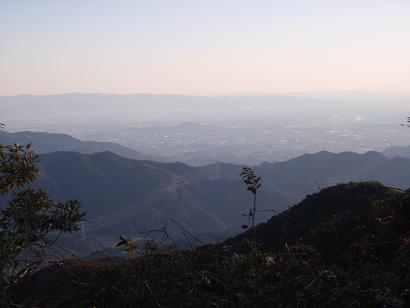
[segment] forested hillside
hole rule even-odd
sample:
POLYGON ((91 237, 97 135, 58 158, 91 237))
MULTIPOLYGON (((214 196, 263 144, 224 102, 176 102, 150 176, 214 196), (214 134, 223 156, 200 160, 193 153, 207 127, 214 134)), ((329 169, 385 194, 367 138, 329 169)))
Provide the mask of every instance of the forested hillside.
POLYGON ((106 259, 98 261, 71 260, 51 266, 37 273, 14 291, 15 297, 20 304, 32 306, 52 305, 62 307, 71 307, 76 304, 87 306, 115 306, 118 302, 124 307, 142 306, 147 307, 296 307, 408 307, 410 303, 410 193, 389 189, 377 183, 362 183, 335 186, 306 197, 301 203, 256 228, 256 240, 243 234, 218 246, 203 246, 192 252, 159 251, 147 256, 131 260, 106 259))
MULTIPOLYGON (((221 164, 202 167, 192 167, 179 163, 164 164, 155 162, 130 160, 109 152, 87 155, 70 152, 59 152, 40 156, 40 174, 38 185, 45 188, 57 200, 66 198, 66 196, 76 196, 82 203, 88 219, 103 217, 101 224, 90 225, 89 229, 95 229, 95 233, 116 236, 121 233, 134 234, 141 230, 160 227, 171 217, 195 234, 212 233, 219 233, 232 230, 239 231, 244 219, 240 214, 248 211, 250 197, 243 189, 239 176, 240 166, 221 164)), ((285 192, 275 189, 267 180, 260 196, 260 203, 267 207, 281 211, 297 200, 285 192)), ((259 221, 265 221, 273 212, 267 212, 259 215, 259 221)))
MULTIPOLYGON (((247 221, 241 214, 247 213, 251 199, 240 182, 239 174, 242 166, 222 163, 201 167, 193 167, 180 163, 165 163, 132 160, 107 152, 90 155, 78 154, 71 151, 40 155, 39 164, 41 171, 38 186, 46 188, 53 198, 60 200, 75 198, 80 199, 89 220, 97 219, 98 223, 87 228, 92 236, 96 231, 100 236, 116 236, 121 233, 134 234, 139 230, 160 227, 170 218, 177 220, 189 230, 197 234, 212 233, 239 232, 241 225, 247 221)), ((337 154, 326 152, 321 152, 314 154, 308 154, 285 162, 265 163, 255 168, 255 172, 262 177, 263 183, 258 199, 259 209, 264 211, 257 214, 257 222, 264 222, 275 213, 286 209, 300 200, 306 195, 317 191, 321 188, 341 182, 376 180, 392 187, 405 188, 410 182, 410 160, 401 158, 389 159, 378 153, 374 152, 359 154, 349 152, 337 154)))

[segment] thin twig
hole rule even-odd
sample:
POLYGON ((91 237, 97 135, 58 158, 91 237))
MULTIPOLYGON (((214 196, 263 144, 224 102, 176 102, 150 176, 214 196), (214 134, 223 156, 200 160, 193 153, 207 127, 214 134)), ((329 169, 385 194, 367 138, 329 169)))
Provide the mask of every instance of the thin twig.
POLYGON ((157 307, 161 307, 161 306, 158 300, 148 284, 147 281, 144 281, 144 283, 152 296, 154 299, 157 305, 157 307))

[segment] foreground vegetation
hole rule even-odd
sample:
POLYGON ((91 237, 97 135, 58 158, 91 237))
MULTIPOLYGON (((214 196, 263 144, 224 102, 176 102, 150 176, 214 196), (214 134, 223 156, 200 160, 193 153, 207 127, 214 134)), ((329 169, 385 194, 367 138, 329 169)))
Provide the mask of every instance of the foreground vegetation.
POLYGON ((344 307, 406 307, 410 306, 410 191, 403 192, 388 188, 376 183, 350 184, 332 187, 310 196, 293 208, 256 227, 256 237, 253 229, 218 246, 204 246, 194 251, 180 252, 169 249, 131 260, 113 259, 91 260, 70 260, 53 264, 36 273, 16 286, 13 291, 13 301, 24 306, 57 307, 169 307, 319 307, 327 306, 344 307))
MULTIPOLYGON (((10 289, 19 284, 45 265, 50 258, 51 250, 60 234, 74 232, 79 230, 77 224, 84 215, 80 210, 80 204, 75 200, 59 203, 52 201, 43 190, 30 187, 36 178, 38 171, 35 165, 37 157, 31 150, 31 145, 23 146, 18 144, 6 145, 0 145, 0 303, 2 307, 14 305, 10 294, 10 289)), ((0 123, 0 129, 4 126, 0 123)))

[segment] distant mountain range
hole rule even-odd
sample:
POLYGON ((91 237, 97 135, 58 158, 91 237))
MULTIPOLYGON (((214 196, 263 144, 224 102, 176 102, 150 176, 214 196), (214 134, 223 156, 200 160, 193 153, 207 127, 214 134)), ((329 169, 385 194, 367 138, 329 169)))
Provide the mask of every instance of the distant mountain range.
MULTIPOLYGON (((141 231, 160 227, 172 218, 190 231, 196 234, 230 234, 239 232, 242 224, 247 223, 247 218, 241 214, 247 214, 251 200, 251 195, 245 188, 239 177, 242 165, 221 163, 202 167, 194 167, 180 163, 164 163, 152 160, 161 160, 112 143, 81 141, 67 135, 32 132, 8 133, 2 131, 0 135, 0 143, 7 144, 16 142, 24 144, 33 143, 34 149, 41 154, 39 160, 41 171, 37 185, 45 188, 55 200, 80 199, 89 220, 85 225, 86 235, 116 238, 119 233, 136 234, 141 231)), ((316 192, 322 188, 345 182, 379 181, 390 187, 406 188, 410 187, 410 159, 396 157, 390 159, 380 153, 374 152, 359 154, 351 152, 333 153, 323 151, 313 154, 307 154, 284 162, 266 163, 254 167, 256 174, 262 176, 263 184, 258 197, 258 206, 261 211, 257 216, 257 222, 263 222, 276 213, 284 210, 303 199, 306 195, 316 192)), ((170 227, 178 232, 178 227, 174 224, 170 227)))
MULTIPOLYGON (((226 164, 217 164, 204 167, 193 167, 180 163, 165 163, 131 160, 109 152, 105 152, 89 155, 72 152, 58 152, 40 155, 39 164, 41 172, 37 185, 45 188, 56 201, 75 198, 80 200, 90 222, 86 223, 87 233, 117 237, 118 233, 134 234, 138 231, 147 230, 160 227, 172 218, 189 230, 197 234, 211 233, 238 232, 241 224, 246 223, 247 219, 240 214, 247 214, 251 201, 251 195, 246 189, 238 176, 241 171, 241 166, 226 164)), ((266 179, 258 197, 259 203, 266 209, 281 211, 298 200, 296 196, 278 189, 266 179)), ((270 217, 273 212, 264 212, 259 215, 258 221, 263 221, 270 217)), ((174 225, 174 229, 179 229, 174 225)))
POLYGON ((43 132, 23 131, 12 133, 0 130, 0 144, 10 144, 14 143, 25 144, 32 144, 33 149, 35 152, 40 154, 45 153, 50 153, 60 151, 72 151, 80 153, 89 154, 107 151, 120 155, 124 157, 139 160, 144 160, 165 161, 165 158, 158 156, 145 154, 140 152, 123 146, 116 143, 108 142, 86 141, 82 141, 66 134, 49 133, 43 132))
POLYGON ((193 165, 202 165, 219 161, 238 163, 259 164, 265 161, 280 161, 295 157, 304 153, 314 153, 323 149, 339 152, 350 150, 360 153, 374 149, 379 151, 393 144, 407 144, 409 130, 400 126, 408 112, 408 94, 382 93, 350 93, 342 92, 323 96, 318 93, 306 93, 309 98, 303 97, 303 93, 293 93, 293 95, 251 94, 215 96, 163 95, 137 94, 123 95, 91 93, 87 94, 76 93, 56 95, 38 95, 0 96, 0 122, 5 123, 9 131, 42 131, 67 133, 83 140, 101 140, 118 143, 143 153, 167 157, 171 161, 180 161, 193 165))
POLYGON ((351 152, 333 153, 324 151, 313 154, 306 154, 301 156, 284 162, 266 163, 262 164, 256 169, 263 178, 269 179, 275 174, 283 175, 295 182, 304 194, 313 192, 315 188, 331 186, 340 183, 366 181, 373 180, 382 182, 386 185, 395 187, 406 188, 410 186, 410 159, 396 157, 390 159, 378 152, 370 152, 363 154, 359 154, 351 152))
MULTIPOLYGON (((132 160, 107 152, 89 155, 72 152, 58 152, 40 156, 41 175, 37 185, 46 188, 53 198, 59 200, 79 198, 91 222, 85 227, 91 234, 117 235, 121 232, 128 234, 159 227, 172 218, 179 222, 189 230, 197 234, 212 233, 238 232, 240 225, 248 221, 241 215, 247 213, 251 200, 251 195, 246 190, 238 175, 243 166, 230 164, 218 164, 201 167, 193 167, 180 163, 164 163, 132 160)), ((255 172, 263 178, 263 184, 258 199, 258 208, 264 212, 258 213, 258 222, 261 222, 301 200, 305 195, 315 192, 322 188, 345 182, 356 182, 372 180, 379 181, 388 186, 406 188, 410 186, 410 159, 400 158, 389 159, 377 152, 362 154, 348 152, 337 154, 323 151, 318 153, 305 155, 285 162, 265 163, 255 168, 255 172)))
POLYGON ((255 96, 251 95, 237 96, 223 95, 225 96, 200 96, 165 94, 147 94, 141 93, 121 95, 117 94, 93 93, 84 94, 82 93, 65 93, 67 94, 49 95, 34 95, 0 96, 0 105, 2 108, 2 115, 6 118, 34 118, 41 119, 53 117, 70 117, 77 116, 82 117, 90 115, 105 115, 116 116, 121 114, 140 113, 152 109, 164 111, 186 110, 213 110, 213 112, 230 110, 232 113, 232 107, 240 108, 256 104, 263 106, 268 106, 273 103, 283 103, 276 108, 283 109, 291 109, 289 105, 298 106, 302 106, 307 103, 311 104, 311 108, 323 108, 326 104, 315 99, 307 99, 299 97, 294 97, 282 95, 261 95, 255 96))
POLYGON ((267 106, 273 103, 281 103, 274 108, 290 110, 296 106, 302 106, 309 103, 309 108, 320 109, 327 108, 332 109, 339 100, 341 106, 346 106, 346 103, 354 105, 354 102, 367 102, 369 106, 375 102, 383 102, 387 111, 390 106, 385 103, 395 104, 395 106, 407 106, 410 96, 410 92, 343 92, 301 92, 281 94, 265 93, 246 93, 202 96, 175 94, 150 94, 144 93, 122 94, 96 93, 66 93, 54 95, 32 95, 0 96, 0 104, 3 108, 2 113, 6 116, 33 116, 33 114, 39 117, 92 114, 119 114, 125 111, 131 112, 149 109, 153 107, 169 110, 176 108, 186 108, 190 109, 212 107, 218 107, 218 109, 229 109, 235 106, 241 107, 255 104, 263 106, 267 106), (333 106, 328 106, 329 101, 333 103, 333 106))
POLYGON ((382 151, 382 154, 386 156, 387 157, 392 158, 397 157, 410 158, 410 146, 392 146, 382 151))

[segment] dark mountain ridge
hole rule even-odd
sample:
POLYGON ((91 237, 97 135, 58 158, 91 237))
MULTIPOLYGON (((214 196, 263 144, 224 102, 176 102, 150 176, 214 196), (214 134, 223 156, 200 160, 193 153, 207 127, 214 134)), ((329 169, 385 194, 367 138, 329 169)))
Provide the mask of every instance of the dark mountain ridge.
MULTIPOLYGON (((340 215, 356 219, 367 217, 371 217, 374 213, 378 203, 382 200, 392 200, 396 197, 401 196, 403 192, 386 187, 377 182, 365 182, 357 183, 341 184, 324 189, 319 192, 306 196, 301 202, 278 215, 273 216, 265 223, 259 224, 256 228, 256 236, 255 240, 258 244, 258 247, 263 250, 278 251, 285 249, 286 245, 297 245, 298 243, 313 244, 315 235, 312 231, 316 228, 340 215)), ((246 232, 226 241, 223 245, 229 245, 235 249, 247 247, 247 241, 253 236, 250 232, 246 232)), ((410 224, 408 230, 410 233, 410 224)))
POLYGON ((394 158, 390 159, 377 152, 369 152, 362 154, 351 152, 333 153, 325 151, 312 154, 306 154, 301 156, 284 162, 264 163, 257 168, 258 173, 264 178, 271 179, 273 175, 285 175, 299 186, 305 195, 312 192, 314 188, 331 186, 339 183, 369 181, 378 181, 383 183, 388 186, 392 186, 400 188, 407 188, 410 182, 410 177, 407 175, 410 170, 410 160, 403 158, 394 158))
POLYGON ((145 154, 112 142, 86 141, 82 141, 66 134, 40 132, 26 131, 21 131, 13 133, 0 130, 0 144, 11 144, 15 143, 24 144, 32 144, 33 149, 35 152, 40 154, 61 151, 72 151, 86 154, 90 154, 100 152, 109 151, 128 158, 139 160, 148 160, 165 161, 165 159, 158 156, 145 154))
POLYGON ((405 158, 410 158, 410 146, 392 146, 382 151, 382 154, 390 158, 398 157, 405 158))
MULTIPOLYGON (((180 163, 162 163, 127 159, 109 152, 105 152, 88 155, 71 152, 58 152, 40 155, 39 166, 41 170, 38 182, 38 187, 43 187, 57 200, 77 198, 81 201, 89 219, 93 220, 102 216, 109 226, 104 225, 94 231, 100 235, 105 233, 117 236, 121 233, 134 233, 138 230, 156 228, 164 224, 169 218, 173 218, 190 230, 197 233, 220 232, 228 230, 238 230, 243 220, 241 213, 247 213, 251 196, 243 188, 239 177, 224 176, 225 170, 232 169, 231 165, 220 164, 220 175, 216 174, 216 166, 193 167, 180 163), (176 182, 175 188, 172 181, 176 182), (148 197, 148 202, 143 201, 148 197)), ((283 210, 293 201, 286 195, 267 186, 261 191, 260 202, 267 204, 274 200, 277 210, 283 210)), ((270 216, 267 213, 259 218, 266 219, 270 216)), ((237 171, 237 175, 240 171, 239 165, 237 171)))
MULTIPOLYGON (((105 152, 88 155, 71 152, 58 152, 40 155, 40 164, 41 172, 38 185, 45 188, 55 200, 78 198, 82 203, 88 219, 99 221, 99 225, 88 227, 89 235, 110 236, 114 238, 120 234, 137 234, 138 230, 158 228, 171 218, 177 220, 189 230, 197 234, 210 233, 239 232, 241 225, 248 221, 241 215, 248 212, 252 197, 246 190, 239 177, 242 166, 222 163, 200 167, 194 167, 181 163, 165 163, 128 159, 109 152, 105 152)), ((331 180, 341 182, 368 180, 379 181, 390 187, 407 188, 410 182, 410 160, 399 158, 389 159, 378 153, 374 152, 359 154, 349 152, 337 154, 322 151, 316 154, 308 154, 285 162, 265 163, 255 168, 255 172, 262 177, 263 183, 258 199, 258 209, 262 211, 257 216, 257 222, 265 222, 274 212, 280 212, 301 200, 305 195, 313 193, 332 184, 331 180), (359 179, 346 175, 358 169, 359 179)))
MULTIPOLYGON (((252 198, 246 191, 238 176, 242 166, 233 164, 223 163, 195 168, 182 163, 165 163, 152 161, 145 155, 111 143, 83 142, 64 134, 53 134, 30 132, 12 133, 0 132, 0 143, 33 143, 36 150, 40 153, 62 149, 74 149, 78 152, 101 152, 89 155, 72 152, 59 152, 40 155, 41 176, 38 185, 46 188, 53 198, 60 200, 77 198, 81 201, 89 219, 100 219, 100 225, 91 228, 90 234, 116 237, 120 233, 134 234, 137 230, 160 227, 171 217, 179 221, 190 230, 198 234, 217 232, 239 232, 239 226, 246 222, 246 218, 241 215, 247 213, 252 198), (174 188, 169 186, 173 179, 180 177, 181 182, 174 188), (148 200, 148 205, 144 206, 145 198, 152 198, 148 200), (117 154, 107 152, 114 148, 117 154), (183 180, 186 175, 188 180, 183 180)), ((400 158, 389 159, 377 152, 359 154, 351 152, 335 153, 322 151, 314 154, 307 154, 284 162, 264 163, 254 168, 256 173, 262 177, 263 183, 258 203, 259 209, 265 211, 257 214, 257 222, 265 222, 275 211, 279 212, 301 200, 306 195, 317 191, 321 188, 344 182, 373 180, 381 182, 388 186, 406 188, 410 182, 410 159, 400 158)))

